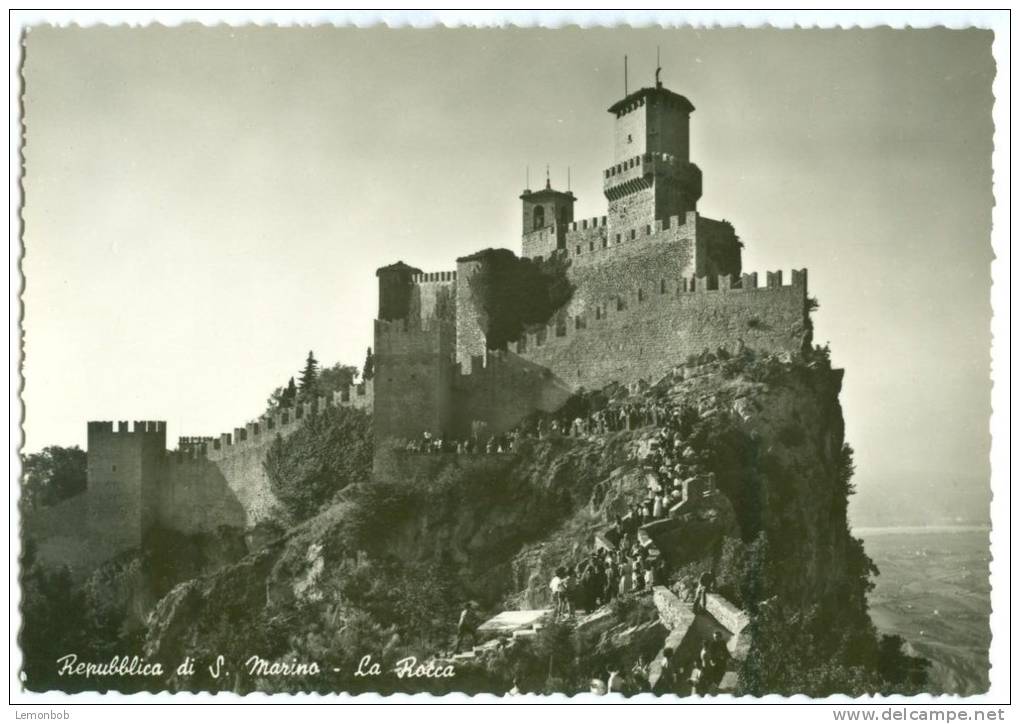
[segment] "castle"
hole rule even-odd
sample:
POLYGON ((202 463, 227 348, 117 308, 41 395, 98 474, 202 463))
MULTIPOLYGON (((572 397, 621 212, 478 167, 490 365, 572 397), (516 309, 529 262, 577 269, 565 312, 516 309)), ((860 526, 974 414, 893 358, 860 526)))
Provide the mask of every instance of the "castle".
POLYGON ((272 515, 274 501, 262 463, 267 447, 277 435, 287 435, 323 405, 345 405, 371 411, 376 441, 432 434, 463 437, 482 426, 493 433, 509 429, 531 412, 556 410, 578 389, 598 389, 610 383, 654 382, 691 353, 742 346, 768 352, 797 351, 810 344, 806 270, 793 271, 787 285, 781 272, 769 272, 762 287, 756 274, 741 273, 741 242, 730 224, 698 215, 702 171, 690 160, 690 100, 657 84, 629 94, 608 108, 614 119, 614 159, 603 175, 607 214, 575 221, 573 193, 551 188, 522 191, 522 258, 562 260, 573 292, 543 325, 500 349, 490 350, 472 295, 471 280, 491 263, 491 255, 481 253, 459 258, 454 269, 426 272, 399 262, 378 269, 379 309, 374 325, 375 377, 335 395, 266 417, 214 438, 180 438, 176 450, 167 451, 164 422, 88 422, 88 491, 41 513, 36 524, 41 555, 85 569, 123 550, 138 546, 146 530, 157 525, 187 533, 214 530, 222 524, 246 529, 272 515))

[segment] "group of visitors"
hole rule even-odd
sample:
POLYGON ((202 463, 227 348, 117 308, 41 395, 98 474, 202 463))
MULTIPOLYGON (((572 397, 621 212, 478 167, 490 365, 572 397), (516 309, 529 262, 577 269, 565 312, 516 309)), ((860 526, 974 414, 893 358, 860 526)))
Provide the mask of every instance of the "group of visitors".
POLYGON ((658 676, 653 684, 649 680, 650 666, 645 666, 640 658, 632 671, 632 677, 639 691, 650 691, 655 694, 704 695, 715 693, 726 671, 730 657, 726 642, 721 632, 717 629, 702 645, 696 655, 684 661, 679 659, 679 654, 669 647, 664 648, 658 659, 658 676))
POLYGON ((635 542, 626 548, 620 547, 615 550, 594 549, 578 564, 557 567, 549 584, 553 606, 554 619, 571 618, 575 610, 591 611, 621 596, 648 591, 665 581, 664 559, 652 550, 635 542))
POLYGON ((537 414, 521 423, 517 428, 499 435, 491 435, 477 429, 470 437, 462 439, 433 434, 427 431, 419 437, 404 441, 402 447, 406 452, 416 454, 453 453, 462 454, 496 454, 517 452, 521 438, 544 439, 551 437, 570 437, 583 438, 658 424, 670 417, 670 410, 661 402, 638 398, 620 402, 611 402, 586 414, 566 415, 549 415, 537 414))
POLYGON ((490 435, 486 437, 474 436, 464 439, 458 439, 441 436, 435 436, 426 430, 421 437, 408 440, 403 443, 402 447, 407 453, 418 454, 437 454, 444 453, 467 454, 493 454, 516 453, 521 433, 517 430, 512 430, 506 433, 498 435, 490 435))
POLYGON ((646 521, 668 516, 670 511, 679 503, 691 500, 714 491, 714 476, 705 472, 703 456, 698 454, 691 444, 692 434, 699 415, 694 408, 684 405, 668 411, 660 417, 660 425, 655 434, 643 461, 646 470, 651 473, 648 495, 641 505, 637 517, 646 521))

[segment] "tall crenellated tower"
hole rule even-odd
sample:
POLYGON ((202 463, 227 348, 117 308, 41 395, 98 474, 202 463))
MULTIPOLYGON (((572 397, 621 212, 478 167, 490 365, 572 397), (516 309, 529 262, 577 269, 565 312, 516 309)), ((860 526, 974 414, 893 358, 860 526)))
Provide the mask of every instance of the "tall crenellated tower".
POLYGON ((689 159, 690 146, 689 117, 695 108, 688 99, 665 88, 657 81, 655 87, 641 89, 627 96, 607 109, 616 117, 614 133, 614 164, 604 172, 604 192, 608 200, 609 229, 629 229, 677 216, 683 219, 687 212, 695 211, 702 191, 701 171, 689 159))
POLYGON ((164 421, 135 421, 132 429, 126 420, 118 423, 115 430, 113 421, 90 421, 87 428, 88 465, 87 469, 86 528, 90 546, 109 555, 138 546, 145 532, 157 522, 159 495, 166 442, 166 430, 164 421))
POLYGON ((427 273, 401 262, 378 269, 379 289, 379 309, 374 332, 375 373, 373 378, 374 396, 373 422, 378 440, 390 437, 416 437, 426 430, 438 436, 448 432, 450 411, 450 388, 455 355, 456 331, 455 271, 427 273))

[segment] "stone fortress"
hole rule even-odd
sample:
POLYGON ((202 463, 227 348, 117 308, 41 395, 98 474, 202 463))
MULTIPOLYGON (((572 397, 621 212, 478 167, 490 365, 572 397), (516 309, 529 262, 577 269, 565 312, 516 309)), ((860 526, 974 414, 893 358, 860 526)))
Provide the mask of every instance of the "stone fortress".
POLYGON ((634 92, 608 108, 614 119, 614 158, 602 178, 608 205, 605 216, 575 220, 573 193, 550 187, 522 192, 522 256, 535 260, 561 256, 574 293, 546 325, 499 350, 489 350, 472 299, 470 279, 489 263, 485 252, 459 258, 454 269, 428 273, 399 262, 378 269, 379 309, 374 325, 375 377, 334 396, 259 419, 216 437, 181 437, 175 450, 167 451, 164 422, 88 422, 88 491, 41 513, 35 527, 40 541, 40 554, 84 571, 117 553, 138 546, 147 530, 156 525, 186 533, 215 531, 222 524, 246 529, 271 516, 275 502, 261 461, 275 436, 289 434, 317 409, 327 405, 352 406, 372 413, 376 441, 432 434, 464 438, 480 425, 494 433, 507 430, 535 411, 554 411, 579 389, 594 390, 611 383, 654 382, 693 353, 742 346, 767 352, 798 351, 810 344, 806 270, 794 270, 785 285, 782 272, 768 272, 761 287, 757 274, 741 273, 741 242, 730 224, 698 215, 702 171, 689 159, 691 102, 657 82, 634 92))

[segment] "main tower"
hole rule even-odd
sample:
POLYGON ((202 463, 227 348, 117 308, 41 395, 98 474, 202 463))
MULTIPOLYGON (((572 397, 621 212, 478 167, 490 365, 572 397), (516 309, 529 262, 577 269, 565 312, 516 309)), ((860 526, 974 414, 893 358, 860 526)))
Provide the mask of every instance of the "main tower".
POLYGON ((657 77, 655 87, 643 88, 627 96, 607 109, 616 117, 614 133, 614 164, 604 172, 604 193, 608 200, 608 221, 610 228, 625 229, 636 228, 675 216, 683 218, 687 212, 694 211, 702 192, 701 170, 689 160, 690 138, 689 119, 694 107, 688 99, 663 87, 657 77))

